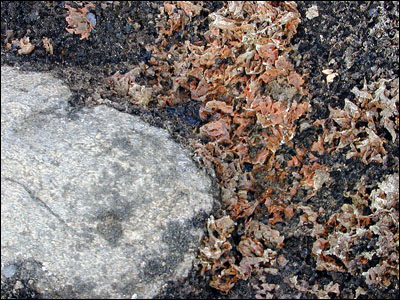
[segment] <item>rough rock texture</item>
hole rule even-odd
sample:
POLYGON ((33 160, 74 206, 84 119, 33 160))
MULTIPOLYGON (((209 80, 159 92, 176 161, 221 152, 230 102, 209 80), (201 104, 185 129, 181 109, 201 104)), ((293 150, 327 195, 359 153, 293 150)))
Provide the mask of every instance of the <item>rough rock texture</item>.
MULTIPOLYGON (((189 272, 202 235, 202 230, 198 226, 212 207, 211 183, 207 177, 201 174, 186 152, 170 139, 165 131, 145 124, 135 117, 104 106, 84 109, 78 112, 70 110, 68 104, 69 90, 49 74, 23 73, 9 67, 1 67, 1 253, 2 285, 15 276, 33 286, 40 293, 50 297, 129 298, 154 296, 166 280, 181 279, 189 272)), ((13 289, 22 285, 18 280, 13 289)))

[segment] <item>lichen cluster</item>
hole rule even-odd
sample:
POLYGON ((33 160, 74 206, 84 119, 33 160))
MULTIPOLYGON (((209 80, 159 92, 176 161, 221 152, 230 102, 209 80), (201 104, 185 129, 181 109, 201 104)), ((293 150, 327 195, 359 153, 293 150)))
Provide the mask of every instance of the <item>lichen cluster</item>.
MULTIPOLYGON (((398 216, 398 173, 383 178, 377 188, 366 187, 362 177, 358 183, 355 193, 346 192, 351 201, 342 205, 339 211, 328 215, 322 207, 316 210, 305 203, 323 188, 329 188, 334 180, 331 175, 332 165, 319 159, 325 155, 343 155, 348 159, 359 159, 364 165, 385 163, 388 143, 398 142, 399 121, 398 110, 398 78, 365 84, 361 90, 354 86, 355 102, 345 99, 344 108, 330 108, 329 118, 310 121, 310 94, 306 86, 306 77, 298 73, 290 57, 294 49, 290 42, 301 20, 295 2, 229 2, 209 16, 209 27, 202 40, 187 40, 170 45, 169 40, 175 33, 184 31, 203 10, 203 2, 163 2, 166 28, 160 27, 157 45, 147 47, 152 54, 148 64, 143 63, 123 75, 117 72, 107 82, 113 91, 143 105, 155 104, 159 107, 182 105, 193 100, 201 102, 199 116, 203 122, 192 145, 196 154, 215 177, 220 187, 223 212, 219 219, 211 215, 207 223, 207 235, 203 240, 199 256, 203 274, 211 274, 210 285, 227 294, 239 280, 247 280, 253 275, 262 282, 256 288, 258 298, 272 297, 279 284, 269 282, 266 277, 276 276, 289 263, 281 250, 285 247, 286 233, 279 230, 276 224, 298 221, 298 227, 313 238, 312 257, 315 270, 346 273, 364 278, 366 284, 377 288, 398 287, 399 271, 398 243, 399 239, 398 216), (321 133, 311 146, 297 145, 292 141, 297 133, 311 127, 319 129, 321 133), (154 78, 149 86, 137 80, 140 76, 154 78), (379 126, 386 130, 390 139, 386 139, 379 126), (232 235, 240 236, 239 240, 235 242, 232 235)), ((340 297, 340 285, 334 282, 311 285, 293 276, 286 281, 293 289, 323 298, 333 294, 340 297)), ((354 293, 357 297, 367 292, 360 286, 354 293)))

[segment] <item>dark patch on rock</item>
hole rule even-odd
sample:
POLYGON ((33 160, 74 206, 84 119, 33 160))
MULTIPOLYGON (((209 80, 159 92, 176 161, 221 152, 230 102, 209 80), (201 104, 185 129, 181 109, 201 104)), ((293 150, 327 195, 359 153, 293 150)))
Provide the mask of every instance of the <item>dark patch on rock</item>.
POLYGON ((165 262, 154 259, 151 259, 146 261, 146 265, 143 271, 143 275, 150 280, 155 277, 160 276, 164 274, 168 271, 168 269, 165 263, 165 262))
POLYGON ((98 223, 96 228, 98 233, 112 245, 116 245, 118 241, 122 236, 123 235, 123 231, 120 218, 113 213, 105 213, 99 218, 100 222, 98 223))

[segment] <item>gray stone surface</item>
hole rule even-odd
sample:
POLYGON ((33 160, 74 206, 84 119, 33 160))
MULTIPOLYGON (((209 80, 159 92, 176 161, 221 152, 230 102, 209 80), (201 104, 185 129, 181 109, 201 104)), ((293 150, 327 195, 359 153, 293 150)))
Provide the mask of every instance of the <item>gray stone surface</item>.
POLYGON ((211 181, 195 165, 188 154, 170 139, 166 131, 149 126, 138 118, 103 106, 86 108, 76 113, 70 112, 67 101, 71 93, 62 83, 49 74, 24 73, 9 67, 1 66, 1 274, 2 282, 20 273, 32 280, 39 292, 50 296, 84 298, 149 298, 155 295, 166 280, 184 278, 191 267, 202 235, 202 223, 194 221, 212 209, 211 181))

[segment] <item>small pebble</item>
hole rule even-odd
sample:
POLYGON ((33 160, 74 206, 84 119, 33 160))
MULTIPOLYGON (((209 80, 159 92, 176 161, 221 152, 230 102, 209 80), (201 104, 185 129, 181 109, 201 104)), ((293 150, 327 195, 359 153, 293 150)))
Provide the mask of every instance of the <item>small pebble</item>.
POLYGON ((370 16, 374 16, 377 10, 373 8, 374 9, 371 9, 368 11, 370 16))
POLYGON ((12 277, 17 271, 17 267, 14 265, 9 265, 5 267, 4 267, 2 272, 5 277, 8 278, 12 277))
POLYGON ((17 280, 14 286, 15 291, 16 290, 25 288, 24 287, 24 286, 22 282, 18 280, 18 282, 17 280))
POLYGON ((86 17, 92 25, 92 26, 96 26, 96 18, 94 14, 93 13, 89 13, 85 15, 87 16, 86 17))

